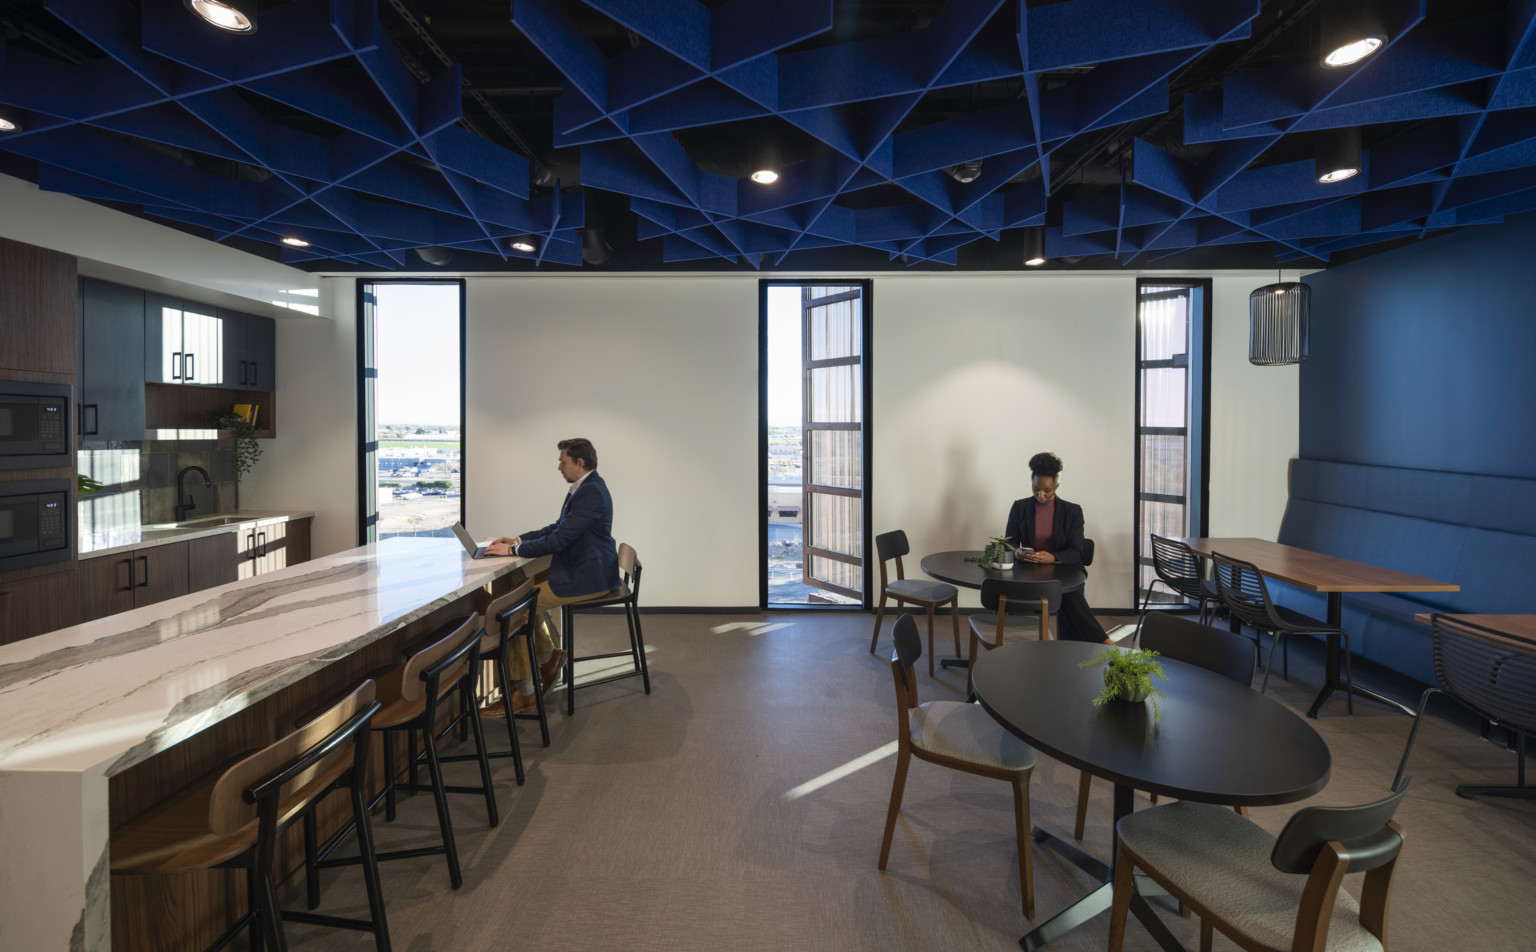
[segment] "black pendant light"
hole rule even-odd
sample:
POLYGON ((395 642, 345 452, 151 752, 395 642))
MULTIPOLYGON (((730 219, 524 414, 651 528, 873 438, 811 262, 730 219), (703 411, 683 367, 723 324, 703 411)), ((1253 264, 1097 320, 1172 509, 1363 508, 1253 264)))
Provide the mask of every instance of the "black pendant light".
POLYGON ((1315 163, 1315 174, 1318 184, 1330 184, 1346 180, 1358 174, 1362 167, 1360 127, 1347 127, 1325 131, 1318 136, 1315 163))
POLYGON ((1309 354, 1310 288, 1299 281, 1286 283, 1277 272, 1277 282, 1256 289, 1250 295, 1250 363, 1259 366, 1281 366, 1298 364, 1306 360, 1309 354))
POLYGON ((1037 267, 1046 263, 1046 258, 1044 246, 1044 227, 1036 226, 1024 229, 1024 240, 1023 265, 1030 267, 1037 267))
POLYGON ((1326 0, 1323 4, 1320 34, 1323 67, 1332 69, 1351 66, 1364 60, 1380 50, 1389 37, 1373 0, 1326 0))
POLYGON ((226 32, 242 34, 250 34, 255 32, 257 27, 257 3, 253 0, 183 0, 184 5, 193 13, 206 22, 226 32))

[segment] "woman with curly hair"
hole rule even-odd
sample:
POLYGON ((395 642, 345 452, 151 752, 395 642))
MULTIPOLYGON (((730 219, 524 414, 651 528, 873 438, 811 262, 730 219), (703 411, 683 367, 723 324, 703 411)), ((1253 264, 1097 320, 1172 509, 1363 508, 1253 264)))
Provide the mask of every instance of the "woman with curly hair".
MULTIPOLYGON (((1023 561, 1038 563, 1058 563, 1081 566, 1084 537, 1084 519, 1082 507, 1056 496, 1063 464, 1057 455, 1042 452, 1033 456, 1029 462, 1032 479, 1032 496, 1014 502, 1010 511, 1004 536, 1016 547, 1016 556, 1023 561)), ((1081 590, 1063 593, 1058 619, 1058 638, 1070 640, 1110 643, 1104 630, 1094 617, 1081 590)))

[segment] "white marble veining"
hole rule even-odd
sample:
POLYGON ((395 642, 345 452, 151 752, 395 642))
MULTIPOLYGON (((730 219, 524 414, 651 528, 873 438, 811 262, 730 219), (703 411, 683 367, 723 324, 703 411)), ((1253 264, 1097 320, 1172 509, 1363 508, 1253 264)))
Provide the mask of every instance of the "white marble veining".
POLYGON ((397 538, 0 647, 0 950, 101 950, 110 947, 106 875, 108 778, 519 567, 537 569, 543 560, 508 558, 471 560, 454 538, 397 538))
POLYGON ((248 531, 266 525, 313 517, 313 511, 265 510, 243 510, 239 512, 210 517, 175 526, 137 525, 117 527, 82 533, 79 542, 79 559, 86 560, 158 545, 187 541, 228 532, 248 531), (225 523, 226 518, 238 520, 225 523))

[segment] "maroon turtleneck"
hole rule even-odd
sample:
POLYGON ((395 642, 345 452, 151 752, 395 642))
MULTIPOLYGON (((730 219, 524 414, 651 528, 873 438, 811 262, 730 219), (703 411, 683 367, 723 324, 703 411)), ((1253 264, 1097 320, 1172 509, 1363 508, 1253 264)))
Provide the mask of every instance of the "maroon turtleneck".
POLYGON ((1035 516, 1034 548, 1038 551, 1054 553, 1053 525, 1055 506, 1054 496, 1049 503, 1042 504, 1036 501, 1035 516))

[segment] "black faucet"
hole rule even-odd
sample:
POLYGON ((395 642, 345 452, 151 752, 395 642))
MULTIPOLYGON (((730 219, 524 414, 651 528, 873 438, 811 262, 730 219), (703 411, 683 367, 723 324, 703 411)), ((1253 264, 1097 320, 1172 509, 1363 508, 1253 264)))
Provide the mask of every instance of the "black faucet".
MULTIPOLYGON (((184 493, 184 476, 190 472, 196 472, 202 476, 206 487, 212 488, 211 476, 200 466, 189 466, 181 469, 178 474, 176 482, 178 498, 184 493)), ((191 495, 187 492, 185 502, 176 506, 174 512, 174 521, 179 523, 184 520, 188 512, 195 508, 195 504, 191 495)))

